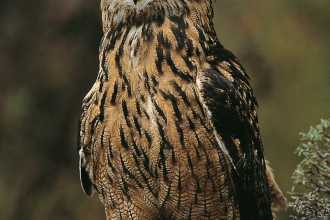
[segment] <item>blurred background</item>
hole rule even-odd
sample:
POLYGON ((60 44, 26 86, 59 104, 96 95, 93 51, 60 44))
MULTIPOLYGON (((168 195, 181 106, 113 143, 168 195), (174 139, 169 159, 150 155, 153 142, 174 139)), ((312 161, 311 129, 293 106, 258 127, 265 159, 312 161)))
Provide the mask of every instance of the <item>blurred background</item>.
MULTIPOLYGON (((79 0, 13 0, 0 2, 0 219, 105 219, 103 208, 97 197, 89 198, 81 191, 78 169, 78 159, 76 149, 76 130, 82 99, 94 83, 98 70, 98 47, 102 34, 99 1, 79 0)), ((251 78, 254 90, 259 102, 259 114, 261 133, 265 147, 265 154, 274 168, 277 181, 286 197, 293 184, 291 176, 300 159, 294 152, 300 141, 299 132, 309 130, 310 125, 318 124, 321 118, 330 118, 330 0, 217 0, 215 4, 215 17, 214 21, 219 39, 226 48, 234 52, 246 68, 251 78)), ((278 219, 289 219, 290 211, 277 213, 278 219)))

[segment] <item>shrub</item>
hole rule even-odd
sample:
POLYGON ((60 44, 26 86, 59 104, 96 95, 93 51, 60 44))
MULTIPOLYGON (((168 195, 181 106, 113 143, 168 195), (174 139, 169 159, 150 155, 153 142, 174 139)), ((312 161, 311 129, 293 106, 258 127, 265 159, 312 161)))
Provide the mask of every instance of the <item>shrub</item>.
POLYGON ((290 193, 291 197, 294 201, 289 203, 289 207, 292 207, 297 216, 290 216, 296 219, 318 219, 329 219, 330 215, 330 201, 329 197, 330 193, 330 120, 324 120, 322 119, 320 124, 310 128, 309 132, 305 133, 299 133, 302 137, 300 146, 296 150, 297 155, 305 157, 298 165, 292 176, 295 185, 290 193), (299 192, 295 191, 295 186, 302 186, 304 192, 299 192))

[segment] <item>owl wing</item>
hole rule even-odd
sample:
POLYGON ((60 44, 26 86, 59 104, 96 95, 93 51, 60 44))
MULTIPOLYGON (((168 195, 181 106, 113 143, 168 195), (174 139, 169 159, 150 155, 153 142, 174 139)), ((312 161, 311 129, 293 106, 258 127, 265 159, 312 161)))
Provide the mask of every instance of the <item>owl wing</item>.
POLYGON ((203 101, 208 111, 216 132, 225 148, 226 153, 232 163, 235 170, 233 176, 240 205, 241 215, 248 219, 272 219, 272 212, 270 206, 270 198, 266 170, 266 166, 263 153, 263 147, 258 126, 258 119, 256 111, 257 102, 250 85, 248 76, 240 63, 233 53, 225 49, 220 43, 209 49, 206 54, 210 69, 204 69, 202 73, 198 75, 197 82, 203 101))
POLYGON ((97 104, 98 96, 97 89, 95 89, 99 87, 99 82, 97 81, 89 92, 84 98, 82 108, 82 112, 78 123, 77 136, 77 149, 79 157, 79 163, 80 179, 81 185, 86 195, 93 196, 94 190, 96 189, 95 184, 95 169, 98 168, 93 165, 95 160, 99 157, 100 151, 94 149, 100 149, 94 146, 98 144, 98 140, 96 135, 92 135, 99 132, 98 126, 100 122, 100 112, 97 104))
POLYGON ((80 180, 83 191, 84 190, 85 194, 89 196, 93 196, 94 190, 94 186, 90 179, 93 174, 94 176, 93 171, 91 167, 92 162, 90 149, 89 145, 84 144, 84 140, 86 135, 83 131, 82 123, 85 119, 86 115, 84 110, 78 124, 78 133, 77 138, 78 136, 77 143, 77 149, 79 157, 79 166, 80 180))

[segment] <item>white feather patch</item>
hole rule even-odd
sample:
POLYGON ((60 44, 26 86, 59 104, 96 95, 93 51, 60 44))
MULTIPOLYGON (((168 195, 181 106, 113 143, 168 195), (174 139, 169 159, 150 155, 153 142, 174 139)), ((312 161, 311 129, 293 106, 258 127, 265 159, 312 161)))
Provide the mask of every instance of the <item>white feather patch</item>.
POLYGON ((232 159, 230 155, 229 154, 229 153, 224 145, 218 136, 219 135, 215 132, 217 131, 214 131, 215 138, 218 144, 218 145, 223 153, 226 154, 233 166, 236 171, 237 171, 235 164, 234 164, 232 159))
POLYGON ((133 0, 124 0, 126 3, 135 8, 138 10, 141 10, 146 7, 147 4, 153 0, 138 0, 136 4, 134 4, 133 0))

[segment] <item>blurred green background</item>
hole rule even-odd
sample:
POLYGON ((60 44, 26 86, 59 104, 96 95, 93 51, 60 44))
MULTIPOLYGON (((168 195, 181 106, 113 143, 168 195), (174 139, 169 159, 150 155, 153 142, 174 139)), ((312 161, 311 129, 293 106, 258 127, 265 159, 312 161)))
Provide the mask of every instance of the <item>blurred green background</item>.
MULTIPOLYGON (((99 1, 79 0, 12 0, 0 2, 0 204, 0 219, 105 219, 102 206, 97 197, 89 198, 81 190, 78 171, 78 158, 76 152, 76 128, 82 100, 95 81, 98 70, 98 47, 102 34, 99 1)), ((220 42, 238 56, 250 75, 255 93, 259 102, 259 119, 266 155, 275 171, 277 181, 284 193, 291 189, 293 170, 300 160, 294 152, 300 141, 299 131, 308 132, 309 126, 319 123, 320 118, 330 118, 330 0, 217 0, 215 4, 215 24, 220 42)), ((289 219, 290 210, 278 213, 278 219, 289 219)))

